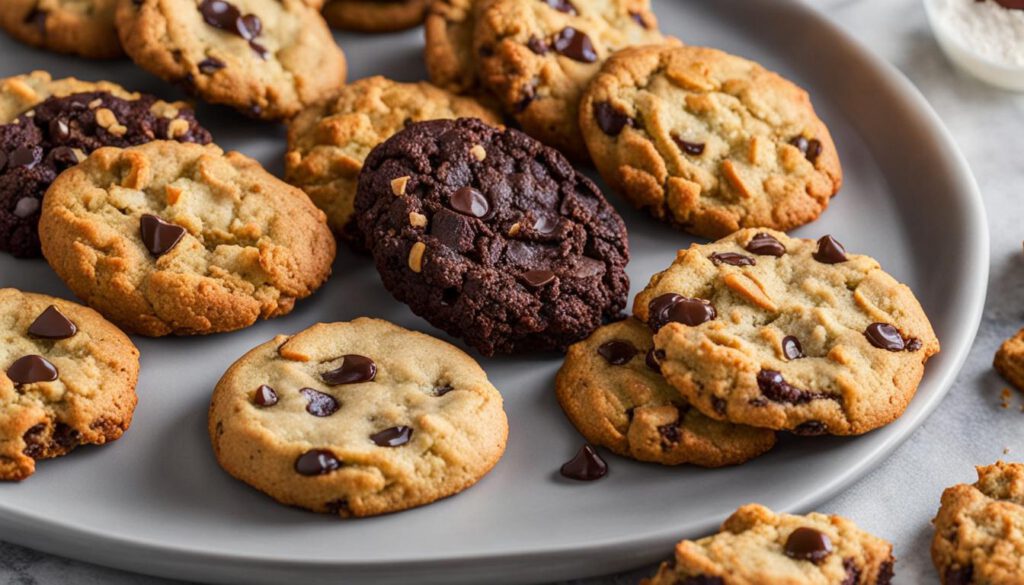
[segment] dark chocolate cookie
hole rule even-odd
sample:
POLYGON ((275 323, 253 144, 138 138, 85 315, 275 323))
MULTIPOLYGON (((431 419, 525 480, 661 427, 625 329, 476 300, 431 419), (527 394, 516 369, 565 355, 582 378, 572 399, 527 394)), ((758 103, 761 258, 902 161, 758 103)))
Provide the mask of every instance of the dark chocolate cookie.
POLYGON ((77 164, 93 151, 104 146, 128 147, 155 140, 166 139, 204 144, 211 142, 211 134, 198 124, 192 111, 145 95, 132 99, 123 99, 106 92, 84 92, 45 100, 10 123, 0 126, 0 249, 19 257, 36 257, 41 254, 37 231, 42 197, 50 185, 62 171, 77 164))
POLYGON ((624 223, 593 182, 577 172, 561 154, 517 130, 495 128, 475 119, 426 121, 409 126, 370 152, 360 176, 356 201, 358 223, 386 287, 417 314, 487 354, 563 349, 588 335, 603 322, 618 315, 625 306, 629 282, 624 270, 630 256, 624 223))

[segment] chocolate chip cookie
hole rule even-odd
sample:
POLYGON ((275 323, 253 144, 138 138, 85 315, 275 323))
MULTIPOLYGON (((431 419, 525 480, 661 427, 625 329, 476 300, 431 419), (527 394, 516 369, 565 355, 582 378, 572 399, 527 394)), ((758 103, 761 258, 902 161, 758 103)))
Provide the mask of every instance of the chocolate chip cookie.
POLYGON ((106 91, 87 91, 63 96, 50 96, 7 124, 0 125, 0 250, 18 257, 37 257, 41 254, 37 229, 43 196, 50 185, 61 172, 77 164, 93 151, 104 146, 126 147, 160 139, 207 144, 211 139, 210 134, 198 124, 192 110, 181 103, 166 103, 152 96, 135 94, 123 98, 106 91))
POLYGON ((663 42, 647 0, 489 0, 480 10, 475 24, 474 45, 478 57, 482 83, 501 103, 507 113, 513 116, 527 133, 577 160, 587 160, 587 150, 580 132, 578 107, 583 91, 609 55, 630 45, 663 42))
POLYGON ((941 507, 934 521, 936 531, 931 550, 933 560, 943 585, 968 585, 973 583, 991 585, 1018 585, 1024 582, 1024 464, 1000 462, 993 465, 977 468, 978 480, 974 485, 962 484, 949 488, 943 493, 941 507))
POLYGON ((669 465, 689 463, 707 467, 716 467, 742 463, 768 451, 775 443, 775 432, 716 421, 691 408, 661 376, 650 329, 636 319, 627 319, 598 328, 588 339, 571 346, 556 379, 556 393, 561 406, 576 427, 590 443, 605 447, 622 456, 669 465))
POLYGON ((632 203, 664 221, 698 236, 718 238, 745 227, 764 227, 786 231, 817 219, 841 185, 842 173, 837 151, 826 126, 816 115, 806 91, 754 62, 713 49, 677 46, 637 47, 617 53, 607 62, 583 96, 580 108, 580 125, 592 158, 605 180, 632 203))
POLYGON ((344 82, 346 70, 344 55, 317 9, 302 0, 119 0, 116 16, 117 28, 125 51, 141 67, 166 80, 178 83, 208 102, 231 106, 252 117, 273 120, 289 118, 305 107, 326 98, 344 82))
POLYGON ((341 29, 372 33, 377 33, 399 31, 417 26, 423 22, 429 0, 328 0, 323 9, 323 14, 330 26, 341 29))
POLYGON ((466 489, 486 475, 504 453, 508 428, 501 397, 478 364, 462 351, 443 341, 375 319, 362 318, 346 323, 318 324, 291 337, 280 336, 252 350, 232 366, 216 387, 210 408, 209 432, 217 460, 228 473, 285 504, 342 516, 370 516, 424 505, 466 489))
POLYGON ((30 45, 61 53, 75 54, 91 58, 115 58, 123 55, 114 24, 114 14, 117 0, 4 0, 3 8, 0 12, 0 27, 13 37, 30 45))
POLYGON ((648 585, 786 585, 797 583, 832 585, 889 585, 893 576, 894 559, 891 544, 862 530, 845 518, 814 513, 803 516, 777 514, 758 504, 749 504, 742 507, 726 520, 718 534, 695 541, 684 540, 677 544, 674 559, 662 564, 656 576, 641 583, 648 585))
POLYGON ((425 121, 411 125, 371 151, 360 175, 356 202, 357 222, 387 289, 416 313, 454 336, 461 337, 484 354, 562 349, 587 336, 604 321, 618 315, 625 306, 629 285, 624 269, 630 255, 624 223, 591 180, 578 173, 561 154, 520 132, 492 127, 477 119, 425 121))
POLYGON ((808 435, 857 435, 887 424, 900 417, 916 391, 928 359, 939 351, 939 344, 927 317, 910 289, 883 271, 873 258, 849 253, 833 236, 825 236, 816 241, 793 238, 772 230, 745 229, 712 244, 696 245, 680 252, 671 267, 655 276, 635 300, 634 313, 655 332, 655 347, 666 355, 660 362, 664 375, 692 405, 711 418, 808 435))
POLYGON ((1008 381, 1024 393, 1024 328, 1016 336, 1004 342, 994 358, 994 368, 1008 381))
POLYGON ((373 148, 412 122, 436 119, 475 117, 496 125, 501 121, 497 115, 471 98, 457 96, 426 83, 400 83, 378 76, 360 80, 342 87, 330 101, 304 111, 290 124, 288 133, 289 149, 285 159, 286 180, 304 190, 327 215, 329 224, 336 233, 349 239, 352 230, 348 229, 353 212, 357 178, 366 157, 373 148))
POLYGON ((167 141, 157 141, 125 149, 104 147, 58 177, 45 197, 39 228, 43 254, 55 271, 77 296, 123 328, 147 336, 203 334, 241 329, 258 320, 290 313, 296 300, 309 296, 328 278, 336 247, 323 215, 301 191, 278 180, 253 160, 235 152, 225 154, 217 147, 167 141))
POLYGON ((487 0, 433 0, 429 6, 424 25, 425 38, 424 59, 430 80, 437 86, 459 94, 480 92, 477 60, 473 45, 473 35, 475 30, 476 12, 487 0))
POLYGON ((22 480, 33 474, 38 460, 63 456, 80 445, 105 443, 118 439, 129 428, 137 399, 135 390, 139 369, 139 353, 128 337, 93 310, 65 300, 0 287, 0 328, 4 341, 0 346, 0 480, 22 480))

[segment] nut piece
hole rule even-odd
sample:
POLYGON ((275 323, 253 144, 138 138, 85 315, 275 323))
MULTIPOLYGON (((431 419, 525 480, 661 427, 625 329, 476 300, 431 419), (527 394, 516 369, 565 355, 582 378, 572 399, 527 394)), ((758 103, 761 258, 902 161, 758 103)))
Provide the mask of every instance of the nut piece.
POLYGON ((167 129, 167 134, 169 139, 175 139, 186 134, 189 129, 189 124, 186 120, 178 118, 169 123, 167 129))
POLYGON ((424 243, 420 242, 416 242, 411 248, 408 260, 409 269, 416 273, 420 273, 422 269, 423 257, 426 247, 424 243))
POLYGON ((102 105, 102 99, 100 98, 96 98, 87 104, 90 109, 95 109, 102 105))
POLYGON ((427 219, 425 215, 415 212, 409 212, 409 221, 412 226, 417 227, 426 227, 427 223, 427 219))
POLYGON ((521 225, 518 221, 509 228, 508 233, 508 237, 515 237, 520 233, 521 229, 521 225))
POLYGON ((407 184, 410 179, 407 175, 402 177, 399 177, 391 181, 391 186, 393 194, 397 196, 403 196, 405 193, 407 184))
POLYGON ((95 116, 97 124, 101 127, 106 129, 118 123, 117 118, 111 110, 106 108, 97 109, 95 116))
POLYGON ((484 148, 480 145, 475 145, 469 150, 478 161, 483 161, 486 157, 486 152, 484 148))

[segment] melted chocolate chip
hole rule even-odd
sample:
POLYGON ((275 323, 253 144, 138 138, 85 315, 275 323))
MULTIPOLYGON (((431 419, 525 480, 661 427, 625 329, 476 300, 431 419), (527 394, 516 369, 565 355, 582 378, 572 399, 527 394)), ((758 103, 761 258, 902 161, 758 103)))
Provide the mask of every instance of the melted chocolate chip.
MULTIPOLYGON (((659 352, 652 348, 652 349, 648 351, 645 357, 645 362, 647 366, 652 370, 660 374, 661 372, 661 368, 658 356, 659 352)), ((663 357, 663 352, 661 352, 661 353, 663 357)))
POLYGON ((436 397, 440 397, 454 390, 453 386, 445 384, 447 385, 435 387, 433 390, 433 395, 436 397))
POLYGON ((618 136, 626 126, 630 126, 635 127, 635 122, 633 118, 619 110, 609 102, 599 102, 594 104, 594 118, 599 128, 608 136, 618 136))
POLYGON ((846 249, 843 245, 830 235, 826 235, 819 239, 817 249, 813 254, 814 259, 821 263, 830 264, 835 264, 847 261, 846 249))
POLYGON ((861 572, 853 558, 845 558, 843 561, 843 566, 846 574, 841 585, 859 585, 861 574, 861 572))
POLYGON ((832 542, 828 535, 818 530, 807 527, 800 527, 793 531, 787 539, 784 549, 786 555, 791 558, 799 560, 805 560, 817 564, 823 561, 832 551, 832 542))
POLYGON ((771 235, 766 233, 758 233, 747 243, 746 250, 754 254, 779 257, 783 256, 787 251, 784 245, 777 239, 771 235))
POLYGON ((530 270, 521 275, 528 285, 534 288, 540 288, 554 281, 555 275, 553 272, 545 270, 530 270))
POLYGON ((54 381, 58 379, 58 370, 54 365, 41 356, 37 355, 27 355, 18 359, 8 368, 6 373, 9 379, 17 385, 48 381, 54 381))
POLYGON ((222 60, 212 57, 208 57, 198 63, 198 68, 201 73, 208 75, 226 67, 226 65, 222 60))
POLYGON ((312 476, 323 475, 339 469, 342 465, 341 461, 336 458, 332 452, 326 450, 317 449, 308 451, 301 455, 296 461, 294 467, 297 473, 306 476, 312 476))
POLYGON ((554 37, 553 46, 555 51, 573 60, 586 63, 592 63, 597 61, 598 57, 591 41, 586 34, 571 27, 565 27, 554 37))
POLYGON ((211 26, 235 35, 249 42, 250 46, 257 54, 266 59, 266 49, 253 40, 262 32, 262 23, 258 16, 254 14, 242 15, 240 10, 232 4, 224 0, 203 0, 198 7, 204 21, 211 26))
POLYGON ((548 6, 558 11, 572 15, 577 15, 578 12, 573 4, 568 0, 544 0, 548 6))
POLYGON ((790 140, 790 144, 794 146, 801 151, 810 162, 814 163, 820 155, 822 151, 822 143, 817 139, 811 139, 809 140, 803 136, 798 136, 790 140))
POLYGON ((702 143, 696 143, 687 141, 679 137, 673 135, 672 138, 675 143, 687 154, 695 156, 701 155, 704 152, 706 144, 702 143))
POLYGON ((140 234, 144 245, 153 256, 159 257, 167 253, 177 245, 186 233, 185 228, 165 221, 153 215, 146 214, 141 217, 140 224, 140 234))
POLYGON ((25 167, 30 169, 36 166, 42 159, 42 149, 38 147, 21 146, 11 151, 8 157, 8 164, 11 168, 18 167, 25 167))
POLYGON ((490 210, 490 204, 487 198, 481 193, 472 187, 467 186, 459 189, 451 196, 450 205, 454 210, 466 215, 479 218, 485 217, 490 210))
POLYGON ((763 369, 757 374, 757 380, 758 386, 764 396, 773 401, 794 404, 806 403, 816 397, 813 394, 790 385, 779 371, 763 369))
POLYGON ((722 253, 715 252, 711 254, 710 259, 716 266, 723 264, 726 264, 734 266, 751 266, 756 264, 756 259, 741 254, 728 252, 722 253))
POLYGON ((809 421, 799 425, 792 430, 792 434, 800 436, 820 436, 825 434, 828 432, 828 428, 825 423, 818 421, 809 421))
POLYGON ((973 578, 973 565, 969 565, 962 567, 956 565, 952 565, 946 569, 943 581, 944 585, 971 585, 973 578))
POLYGON ((627 341, 617 340, 613 340, 605 343, 598 347, 597 352, 609 363, 613 365, 623 365, 629 362, 638 352, 637 348, 631 343, 627 341))
POLYGON ((316 390, 311 388, 304 388, 299 391, 307 400, 306 411, 310 414, 317 417, 326 417, 332 415, 338 410, 340 406, 338 402, 333 396, 316 390))
POLYGON ((371 435, 370 438, 376 445, 383 447, 397 447, 408 443, 411 439, 413 432, 413 428, 406 426, 396 426, 371 435))
POLYGON ((34 337, 43 339, 60 340, 69 338, 73 336, 77 333, 77 326, 58 310, 56 306, 51 305, 41 313, 30 326, 28 330, 29 335, 34 337))
POLYGON ((666 293, 652 300, 649 306, 649 325, 656 332, 668 323, 676 322, 691 326, 696 326, 716 318, 717 313, 713 305, 708 300, 687 298, 674 293, 666 293))
POLYGON ((785 336, 781 342, 783 353, 786 359, 791 361, 805 357, 801 344, 798 338, 791 336, 785 336))
POLYGON ((906 347, 906 343, 899 330, 890 324, 882 323, 872 323, 865 329, 865 335, 869 342, 875 347, 893 352, 903 351, 906 347))
POLYGON ((276 405, 279 399, 277 394, 274 389, 267 385, 261 385, 255 392, 253 398, 253 402, 257 405, 264 407, 268 407, 276 405))
POLYGON ((377 366, 371 359, 360 355, 349 354, 344 356, 342 366, 336 369, 325 373, 321 376, 324 382, 331 385, 340 385, 374 381, 377 371, 377 366))
POLYGON ((548 45, 541 39, 533 35, 532 34, 527 43, 527 47, 533 52, 538 55, 542 55, 546 54, 549 50, 548 45))
POLYGON ((567 478, 582 481, 593 481, 603 477, 608 473, 608 468, 605 462, 591 445, 585 444, 579 451, 573 459, 563 465, 560 470, 561 474, 567 478))

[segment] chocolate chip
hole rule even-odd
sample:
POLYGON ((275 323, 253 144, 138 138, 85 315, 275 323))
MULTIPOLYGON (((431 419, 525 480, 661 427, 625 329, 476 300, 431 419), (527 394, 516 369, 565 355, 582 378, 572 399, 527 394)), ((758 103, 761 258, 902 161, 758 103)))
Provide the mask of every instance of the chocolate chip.
POLYGON ((70 136, 70 128, 65 120, 60 118, 55 118, 50 120, 48 127, 50 138, 58 142, 65 142, 70 136))
POLYGON ((340 406, 338 402, 333 396, 316 390, 311 388, 304 388, 299 391, 307 400, 306 411, 310 414, 317 417, 326 417, 332 415, 338 410, 340 406))
POLYGON ((666 293, 652 300, 649 306, 649 326, 656 332, 668 323, 675 322, 691 326, 696 326, 716 318, 717 313, 713 305, 708 300, 687 298, 674 293, 666 293))
POLYGON ((553 272, 546 270, 531 270, 522 274, 521 276, 530 287, 539 288, 551 283, 555 279, 555 275, 553 272))
POLYGON ((339 385, 374 381, 377 371, 377 367, 372 359, 358 355, 350 354, 344 356, 341 367, 325 373, 321 376, 324 382, 331 385, 339 385))
POLYGON ((658 358, 658 352, 653 348, 648 351, 645 357, 645 362, 647 366, 652 370, 660 374, 661 372, 661 367, 658 358))
POLYGON ((226 65, 222 60, 212 57, 208 57, 198 63, 198 68, 201 73, 209 75, 217 71, 226 67, 226 65))
POLYGON ((911 338, 906 341, 906 351, 913 352, 919 351, 923 347, 923 343, 920 339, 916 338, 911 338))
POLYGON ((383 447, 397 447, 408 443, 411 439, 413 432, 413 428, 406 426, 396 426, 371 435, 370 438, 376 445, 383 447))
POLYGON ((899 330, 890 324, 882 323, 872 323, 865 329, 865 335, 869 342, 875 347, 893 352, 903 351, 906 347, 906 343, 899 330))
POLYGON ((39 32, 39 34, 45 37, 47 32, 46 28, 46 24, 49 12, 35 8, 30 11, 24 20, 24 24, 34 25, 39 32))
POLYGON ((258 16, 254 14, 246 14, 236 21, 236 28, 239 36, 246 40, 251 40, 257 37, 262 32, 262 23, 258 16))
POLYGON ((308 451, 301 455, 296 461, 294 467, 297 473, 306 476, 312 476, 323 475, 339 469, 342 465, 341 461, 336 458, 332 452, 326 450, 317 449, 308 451))
POLYGON ((585 444, 579 451, 573 459, 561 466, 560 473, 567 478, 582 481, 593 481, 603 477, 608 473, 608 468, 605 462, 591 445, 585 444))
POLYGON ((943 581, 944 585, 971 585, 973 578, 973 565, 969 565, 962 567, 956 565, 952 565, 946 569, 943 581))
POLYGON ((325 506, 327 513, 344 517, 349 517, 351 514, 351 510, 347 499, 342 498, 326 502, 325 506))
POLYGON ((45 433, 47 426, 44 422, 33 426, 26 430, 22 437, 23 441, 27 444, 22 453, 33 458, 38 458, 42 456, 45 450, 43 443, 45 433))
POLYGON ((757 384, 763 395, 773 401, 794 404, 798 404, 809 402, 814 396, 810 393, 792 386, 788 383, 780 372, 773 370, 762 369, 757 375, 757 384))
POLYGON ((642 14, 638 12, 630 12, 630 17, 638 24, 645 29, 649 29, 648 25, 644 19, 642 14))
POLYGON ((781 343, 784 356, 791 361, 805 357, 801 344, 798 338, 791 336, 785 336, 781 343))
POLYGON ((821 142, 817 139, 811 139, 809 140, 803 136, 798 136, 790 140, 790 144, 794 146, 801 151, 810 162, 814 163, 821 154, 823 147, 821 142))
POLYGON ((860 570, 856 563, 855 559, 851 558, 847 558, 843 560, 843 566, 846 574, 841 585, 859 585, 861 574, 860 570))
POLYGON ((459 189, 451 196, 450 203, 451 208, 463 214, 479 218, 485 217, 490 210, 490 204, 486 196, 470 186, 466 186, 459 189))
POLYGON ((455 389, 450 385, 446 384, 447 385, 435 387, 433 390, 433 395, 436 397, 441 397, 455 389))
POLYGON ((256 390, 253 397, 253 402, 257 405, 264 407, 268 407, 276 405, 279 399, 275 390, 267 385, 261 385, 256 390))
POLYGON ((631 343, 627 341, 617 340, 613 340, 605 343, 598 347, 597 352, 609 363, 613 365, 622 365, 628 363, 638 352, 637 348, 631 343))
POLYGON ((695 156, 701 155, 705 149, 705 143, 698 143, 690 142, 673 135, 672 138, 675 143, 687 154, 695 156))
POLYGON ((265 48, 253 40, 262 32, 262 23, 258 16, 254 14, 242 15, 239 9, 232 4, 224 0, 203 0, 197 8, 207 24, 235 35, 249 42, 250 46, 257 54, 266 59, 267 52, 265 48))
POLYGON ((18 359, 8 368, 6 373, 9 379, 16 384, 28 384, 47 381, 54 381, 58 379, 58 370, 54 365, 41 356, 37 355, 27 355, 18 359))
POLYGON ((573 60, 586 63, 592 63, 596 61, 598 57, 591 41, 586 34, 571 27, 565 27, 556 35, 553 42, 554 50, 559 53, 573 60))
POLYGON ((269 52, 266 47, 259 43, 255 41, 250 41, 249 44, 251 48, 261 59, 266 60, 269 58, 269 52))
POLYGON ((828 432, 828 428, 825 423, 818 421, 809 421, 799 425, 792 430, 792 434, 800 436, 820 436, 825 434, 828 432))
POLYGON ((18 167, 25 167, 30 169, 36 166, 42 159, 43 154, 41 147, 21 146, 10 153, 8 157, 8 164, 11 168, 18 167))
POLYGON ((807 527, 800 527, 793 531, 787 539, 784 549, 786 555, 791 558, 799 560, 805 560, 817 564, 823 561, 832 551, 832 542, 828 535, 818 530, 807 527))
POLYGON ((146 214, 141 217, 140 224, 140 232, 143 243, 149 252, 155 257, 159 257, 165 254, 175 247, 187 232, 183 227, 167 222, 154 215, 146 214))
POLYGON ((619 110, 609 102, 599 102, 594 104, 594 118, 599 128, 608 136, 618 136, 626 126, 635 126, 635 122, 633 118, 619 110))
POLYGON ((716 396, 711 398, 712 407, 715 412, 720 415, 725 416, 727 409, 727 401, 719 397, 716 396))
POLYGON ((78 430, 62 422, 58 422, 55 427, 52 436, 52 441, 61 448, 65 450, 69 450, 76 446, 80 443, 81 434, 78 430))
POLYGON ((51 305, 41 313, 30 326, 28 330, 29 335, 37 338, 57 340, 67 339, 73 336, 77 333, 77 326, 58 310, 56 306, 51 305))
POLYGON ((678 444, 681 438, 680 428, 679 424, 681 420, 681 416, 675 421, 665 425, 658 426, 657 430, 661 438, 660 444, 662 451, 668 451, 678 444))
POLYGON ((821 263, 830 264, 835 264, 847 261, 846 251, 843 245, 830 235, 826 235, 819 239, 817 249, 813 254, 814 259, 821 263))
POLYGON ((722 253, 715 252, 711 254, 710 259, 714 265, 728 264, 734 266, 751 266, 756 264, 756 259, 741 254, 728 252, 722 253))
POLYGON ((527 47, 533 52, 538 55, 542 55, 546 54, 549 50, 548 45, 544 41, 537 37, 532 34, 527 43, 527 47))
POLYGON ((17 202, 13 212, 15 216, 23 219, 29 217, 37 212, 40 207, 40 200, 33 197, 22 197, 17 202))
POLYGON ((758 233, 747 243, 746 250, 757 255, 763 255, 779 257, 783 256, 787 251, 784 245, 777 239, 771 235, 766 233, 758 233))
POLYGON ((578 12, 573 4, 568 0, 544 0, 548 6, 558 11, 572 15, 577 15, 578 12))
POLYGON ((514 108, 517 113, 522 113, 529 107, 536 98, 535 91, 531 89, 529 89, 524 92, 523 97, 519 101, 515 103, 514 108))
MULTIPOLYGON (((894 559, 891 557, 883 562, 879 569, 875 582, 876 585, 890 585, 894 574, 894 559)), ((948 581, 945 585, 949 585, 948 581)))
POLYGON ((539 234, 544 235, 550 235, 554 233, 558 230, 560 223, 557 219, 546 216, 539 216, 532 225, 532 229, 539 234))

